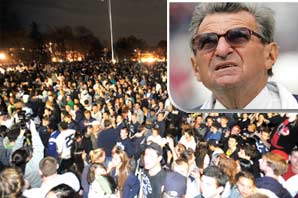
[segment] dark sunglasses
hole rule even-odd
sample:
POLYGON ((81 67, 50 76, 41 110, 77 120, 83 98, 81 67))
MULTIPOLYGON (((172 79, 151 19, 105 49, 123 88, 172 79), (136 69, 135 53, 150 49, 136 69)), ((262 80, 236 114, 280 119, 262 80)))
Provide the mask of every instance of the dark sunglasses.
POLYGON ((256 37, 260 38, 263 43, 267 43, 268 42, 264 37, 250 29, 244 27, 240 27, 238 28, 234 28, 229 30, 224 34, 209 33, 205 33, 198 35, 192 39, 192 48, 195 53, 196 51, 197 50, 207 52, 213 51, 217 46, 219 41, 220 37, 224 36, 225 40, 233 47, 239 47, 244 45, 250 41, 252 35, 256 36, 256 37))

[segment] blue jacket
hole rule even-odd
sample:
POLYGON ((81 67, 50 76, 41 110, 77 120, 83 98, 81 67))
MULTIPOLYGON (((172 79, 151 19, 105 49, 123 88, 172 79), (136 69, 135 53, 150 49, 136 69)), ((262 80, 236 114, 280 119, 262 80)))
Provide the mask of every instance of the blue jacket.
POLYGON ((130 173, 130 174, 125 182, 124 187, 122 193, 122 198, 134 198, 137 194, 138 196, 138 194, 140 187, 140 183, 138 179, 134 174, 130 173))
POLYGON ((47 148, 46 150, 47 156, 51 156, 57 159, 58 159, 58 156, 56 144, 56 139, 60 133, 60 132, 61 131, 57 130, 53 132, 52 132, 49 139, 47 148))
POLYGON ((210 131, 208 131, 205 138, 206 141, 212 140, 216 140, 219 141, 221 139, 222 133, 221 134, 218 130, 216 133, 214 133, 210 131))
POLYGON ((261 177, 256 179, 256 186, 259 188, 263 188, 269 190, 274 193, 277 197, 282 198, 291 198, 291 196, 289 192, 275 179, 271 177, 265 176, 266 177, 261 177))
POLYGON ((117 143, 119 142, 120 143, 124 146, 124 150, 127 154, 129 158, 133 157, 134 153, 135 155, 135 150, 134 145, 131 139, 127 138, 124 140, 123 140, 120 138, 118 138, 117 143))
POLYGON ((111 152, 113 148, 116 143, 118 135, 117 131, 113 128, 112 127, 107 129, 106 129, 99 133, 97 140, 97 147, 99 148, 103 148, 105 151, 107 157, 112 157, 111 152))

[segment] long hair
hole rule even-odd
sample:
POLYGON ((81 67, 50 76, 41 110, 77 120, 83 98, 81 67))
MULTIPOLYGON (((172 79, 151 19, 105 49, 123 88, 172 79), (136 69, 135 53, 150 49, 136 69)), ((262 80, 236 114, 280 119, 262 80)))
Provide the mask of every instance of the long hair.
POLYGON ((117 170, 118 174, 117 177, 117 181, 118 187, 120 190, 121 192, 124 187, 125 182, 127 179, 131 171, 130 160, 126 153, 123 149, 116 145, 113 149, 112 151, 112 155, 117 155, 120 157, 121 163, 120 167, 117 170))
POLYGON ((218 162, 217 167, 218 167, 229 177, 229 181, 232 187, 236 182, 237 166, 237 165, 236 161, 233 159, 228 157, 224 154, 219 154, 217 158, 218 158, 218 162))
POLYGON ((206 155, 208 155, 208 146, 207 142, 198 142, 196 151, 195 156, 196 154, 196 164, 200 169, 204 169, 204 160, 206 155))
MULTIPOLYGON (((102 168, 100 169, 106 170, 106 169, 103 164, 97 163, 93 163, 89 168, 87 176, 87 180, 88 184, 91 184, 96 178, 96 169, 98 168, 102 168)), ((104 176, 106 176, 105 174, 104 176)))

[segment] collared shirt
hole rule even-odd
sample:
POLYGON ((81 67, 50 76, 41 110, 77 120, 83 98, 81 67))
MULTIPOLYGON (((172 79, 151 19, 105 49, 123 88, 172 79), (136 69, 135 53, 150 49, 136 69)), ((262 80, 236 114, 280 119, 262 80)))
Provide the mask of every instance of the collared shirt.
MULTIPOLYGON (((296 100, 292 94, 282 85, 280 83, 274 82, 268 82, 267 84, 255 98, 246 106, 242 109, 294 109, 298 109, 298 104, 296 100)), ((201 110, 204 109, 228 109, 221 103, 212 95, 210 99, 203 104, 200 108, 201 110)), ((197 109, 198 108, 194 109, 196 111, 197 109)))

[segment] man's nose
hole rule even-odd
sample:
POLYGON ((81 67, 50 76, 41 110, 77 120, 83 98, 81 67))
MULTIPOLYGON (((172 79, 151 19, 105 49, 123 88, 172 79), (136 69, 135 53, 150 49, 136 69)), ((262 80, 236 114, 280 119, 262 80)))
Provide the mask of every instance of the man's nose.
POLYGON ((219 57, 225 58, 231 53, 232 53, 233 50, 231 46, 226 40, 223 36, 219 38, 217 47, 216 47, 215 51, 215 55, 219 57))

